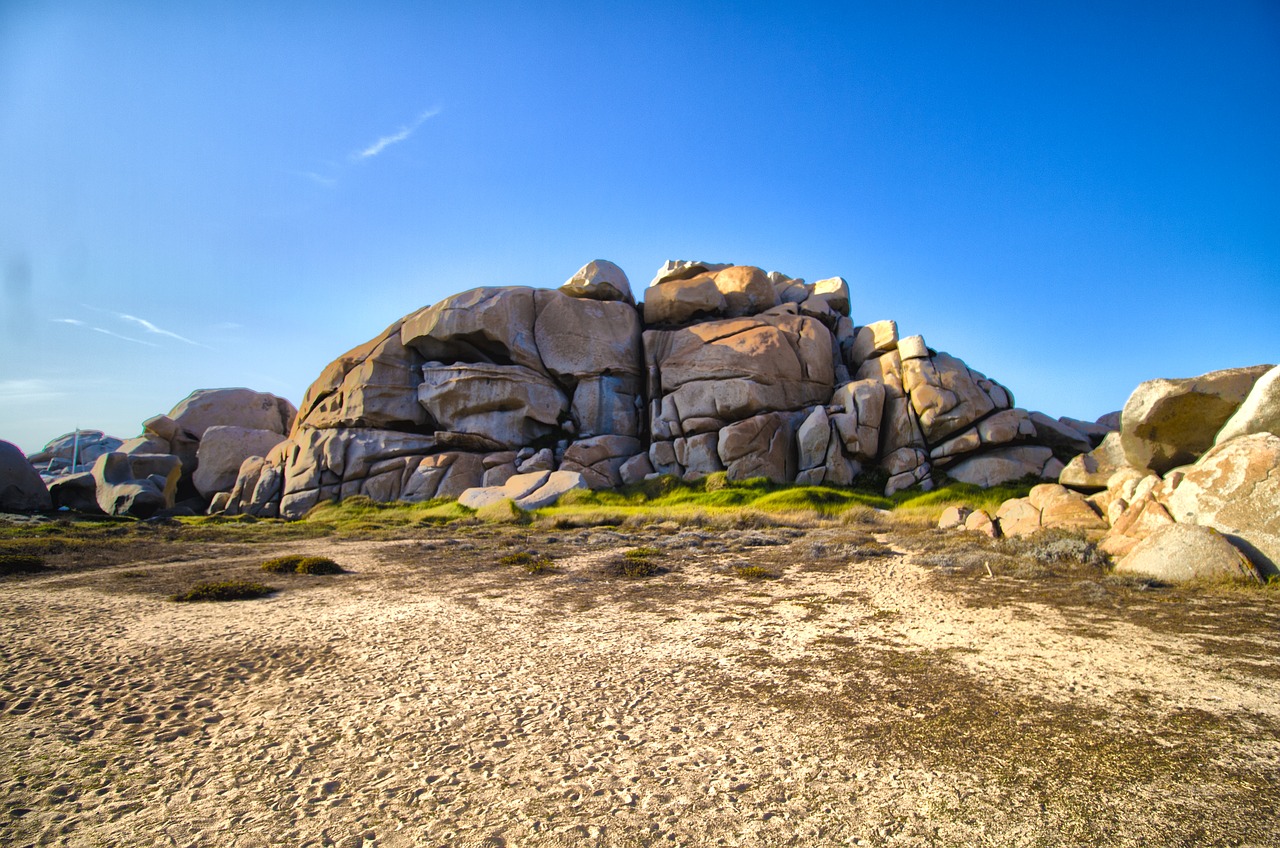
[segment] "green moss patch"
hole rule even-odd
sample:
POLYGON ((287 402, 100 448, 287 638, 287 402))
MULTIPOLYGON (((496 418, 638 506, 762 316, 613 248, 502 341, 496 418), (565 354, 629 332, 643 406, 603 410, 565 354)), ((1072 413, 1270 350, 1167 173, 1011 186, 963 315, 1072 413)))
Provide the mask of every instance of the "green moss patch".
POLYGON ((268 596, 279 590, 272 587, 247 581, 230 580, 218 582, 200 583, 185 592, 174 595, 173 600, 179 602, 206 602, 251 600, 268 596))

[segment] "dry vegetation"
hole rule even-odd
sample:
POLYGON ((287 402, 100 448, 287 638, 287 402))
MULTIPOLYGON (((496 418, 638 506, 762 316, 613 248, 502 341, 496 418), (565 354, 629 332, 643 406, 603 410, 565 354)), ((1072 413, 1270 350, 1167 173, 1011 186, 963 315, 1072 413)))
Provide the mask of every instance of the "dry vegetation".
POLYGON ((451 504, 320 507, 307 521, 16 522, 0 525, 0 557, 39 559, 40 570, 0 577, 6 617, 0 640, 0 843, 8 845, 891 845, 1271 845, 1280 843, 1280 821, 1270 789, 1280 775, 1280 668, 1273 645, 1280 621, 1276 589, 1203 586, 1175 589, 1115 578, 1085 540, 1064 535, 1001 543, 929 529, 945 497, 887 514, 878 503, 786 489, 771 505, 706 502, 741 495, 715 489, 649 510, 592 496, 519 522, 483 521, 451 504), (178 604, 171 599, 201 584, 269 583, 270 597, 233 603, 178 604), (299 562, 323 556, 345 573, 299 574, 299 562))

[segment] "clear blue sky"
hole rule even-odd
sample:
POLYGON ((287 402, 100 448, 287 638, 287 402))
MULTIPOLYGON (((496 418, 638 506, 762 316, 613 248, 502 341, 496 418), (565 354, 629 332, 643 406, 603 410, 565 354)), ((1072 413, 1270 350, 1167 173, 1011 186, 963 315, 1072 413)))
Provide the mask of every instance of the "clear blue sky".
POLYGON ((855 322, 889 318, 1012 388, 1021 406, 1090 419, 1120 406, 1140 380, 1280 360, 1280 5, 1273 1, 1201 3, 435 3, 0 2, 0 436, 29 451, 78 424, 128 438, 195 388, 243 385, 298 400, 326 363, 407 312, 476 285, 556 286, 594 257, 620 263, 639 292, 668 257, 738 262, 812 279, 841 274, 851 282, 855 322))

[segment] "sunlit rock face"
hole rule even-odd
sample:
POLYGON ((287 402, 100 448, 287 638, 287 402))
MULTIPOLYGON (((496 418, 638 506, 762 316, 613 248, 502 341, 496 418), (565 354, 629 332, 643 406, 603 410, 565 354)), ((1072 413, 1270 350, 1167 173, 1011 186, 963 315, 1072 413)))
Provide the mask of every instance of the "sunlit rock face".
POLYGON ((638 304, 624 270, 598 258, 557 287, 486 286, 459 293, 397 320, 377 337, 335 359, 308 389, 287 442, 244 462, 231 489, 214 496, 216 510, 297 518, 317 503, 359 494, 379 501, 420 500, 484 489, 467 500, 492 501, 516 475, 563 471, 574 486, 619 487, 662 473, 693 480, 723 470, 730 478, 845 486, 870 478, 889 492, 912 486, 928 487, 945 474, 987 486, 1021 476, 1055 476, 1066 459, 1092 446, 1108 428, 1090 424, 1091 433, 1013 406, 1012 392, 952 356, 929 348, 921 336, 900 337, 895 321, 854 322, 855 291, 841 276, 810 282, 753 266, 677 260, 663 265, 638 304))

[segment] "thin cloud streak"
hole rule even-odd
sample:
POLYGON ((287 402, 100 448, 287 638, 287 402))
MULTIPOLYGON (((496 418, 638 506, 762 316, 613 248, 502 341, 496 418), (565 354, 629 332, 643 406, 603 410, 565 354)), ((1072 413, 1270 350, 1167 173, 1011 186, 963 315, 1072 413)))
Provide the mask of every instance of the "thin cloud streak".
POLYGON ((123 313, 114 313, 122 320, 135 324, 152 333, 172 338, 194 346, 202 346, 195 342, 174 332, 160 328, 148 320, 135 316, 123 313))
POLYGON ((65 396, 66 392, 59 390, 45 380, 35 379, 25 380, 0 380, 0 398, 7 402, 16 403, 42 402, 65 396))
POLYGON ((442 111, 439 107, 422 112, 414 122, 390 135, 381 137, 364 149, 354 154, 352 158, 356 160, 372 158, 378 155, 389 146, 406 140, 427 120, 436 116, 442 111))
POLYGON ((138 344, 153 347, 159 347, 154 343, 126 336, 98 327, 92 327, 91 329, 96 332, 119 339, 138 344))

